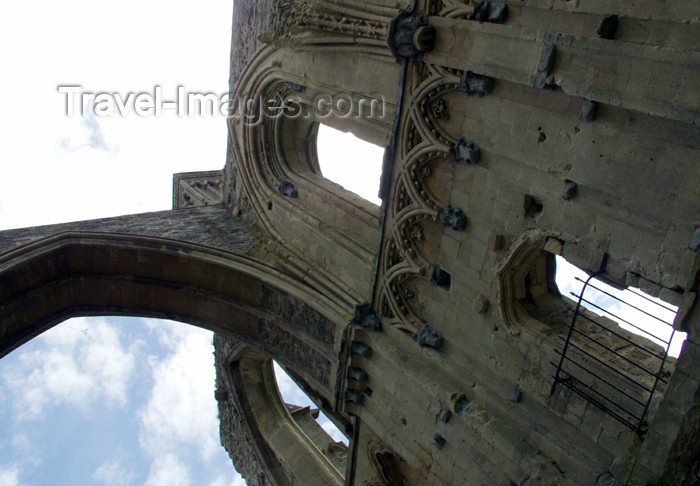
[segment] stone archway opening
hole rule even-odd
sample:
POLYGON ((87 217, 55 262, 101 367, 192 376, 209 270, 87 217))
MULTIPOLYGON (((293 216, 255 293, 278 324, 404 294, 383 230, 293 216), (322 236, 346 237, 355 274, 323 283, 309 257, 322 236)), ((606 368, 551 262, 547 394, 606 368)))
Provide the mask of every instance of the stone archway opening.
POLYGON ((345 189, 376 205, 381 205, 381 200, 378 196, 384 149, 378 146, 360 139, 350 133, 346 133, 321 123, 318 130, 317 141, 317 147, 318 157, 321 173, 325 178, 341 186, 345 189))
POLYGON ((345 433, 337 426, 333 422, 303 390, 283 368, 275 361, 273 361, 273 367, 279 391, 283 401, 290 409, 290 413, 298 409, 309 408, 309 416, 313 417, 316 423, 337 443, 349 444, 349 439, 345 433))

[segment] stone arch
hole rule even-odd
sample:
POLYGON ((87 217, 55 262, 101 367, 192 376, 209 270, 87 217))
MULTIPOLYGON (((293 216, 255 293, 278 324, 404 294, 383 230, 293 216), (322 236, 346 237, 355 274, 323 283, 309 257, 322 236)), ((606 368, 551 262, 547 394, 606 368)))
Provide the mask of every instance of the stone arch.
MULTIPOLYGON (((522 303, 529 291, 527 280, 534 267, 542 264, 547 265, 548 253, 544 250, 549 237, 546 233, 539 231, 531 231, 523 234, 511 245, 511 249, 508 255, 502 262, 496 272, 499 284, 498 305, 502 317, 502 321, 511 333, 518 334, 521 328, 526 328, 533 332, 547 334, 551 331, 551 327, 545 325, 533 316, 525 308, 522 303)), ((552 289, 547 279, 554 279, 553 272, 546 272, 545 280, 537 284, 546 291, 552 289)))
MULTIPOLYGON (((211 246, 214 242, 206 236, 208 244, 146 234, 111 232, 80 231, 81 223, 76 223, 73 231, 62 231, 62 225, 0 233, 0 357, 51 327, 71 317, 103 315, 124 315, 170 319, 209 329, 237 339, 259 349, 292 369, 311 384, 316 392, 332 403, 336 352, 341 334, 334 321, 342 322, 328 300, 271 267, 247 255, 250 235, 242 231, 224 236, 224 248, 211 246), (1 244, 9 240, 19 242, 10 248, 1 244)), ((203 212, 209 217, 216 215, 231 218, 222 208, 203 208, 159 214, 171 216, 169 223, 203 212)), ((142 221, 153 227, 155 219, 152 215, 142 215, 142 221)), ((102 220, 98 226, 108 227, 110 220, 102 220)), ((197 227, 195 220, 189 220, 191 230, 197 227)), ((137 217, 131 217, 132 223, 138 227, 137 217)), ((199 223, 215 225, 212 220, 199 223)))
MULTIPOLYGON (((242 447, 250 447, 268 482, 256 475, 253 484, 293 484, 290 478, 305 478, 303 484, 342 484, 342 471, 332 464, 330 450, 323 452, 303 433, 280 400, 271 366, 272 358, 284 365, 327 412, 334 413, 337 354, 341 344, 344 321, 331 300, 251 255, 253 237, 243 224, 233 219, 223 208, 211 206, 69 224, 0 232, 0 357, 62 321, 76 316, 121 315, 170 319, 213 330, 220 339, 238 342, 234 368, 227 362, 226 388, 237 399, 234 413, 247 422, 238 424, 248 431, 242 447)), ((217 360, 227 347, 216 345, 217 360)), ((228 447, 237 467, 242 467, 239 459, 228 447)), ((351 427, 345 415, 338 420, 351 427)), ((222 403, 221 389, 215 395, 222 403)))
POLYGON ((218 397, 223 443, 242 475, 252 484, 273 484, 282 485, 303 484, 324 486, 344 484, 344 471, 339 470, 340 464, 332 462, 330 451, 308 436, 291 415, 288 407, 281 398, 274 375, 271 358, 243 344, 228 340, 224 342, 219 338, 216 357, 218 397))
POLYGON ((292 271, 311 279, 317 286, 328 288, 348 310, 369 295, 379 234, 379 211, 377 207, 326 179, 320 173, 315 151, 315 134, 320 121, 380 145, 388 143, 392 129, 396 84, 401 70, 385 47, 370 39, 354 39, 349 36, 334 37, 330 45, 325 32, 312 33, 267 47, 257 53, 240 79, 234 95, 229 123, 232 150, 238 175, 235 203, 239 208, 251 208, 256 221, 274 243, 284 246, 285 265, 292 271), (358 112, 346 118, 332 116, 320 119, 314 104, 321 96, 331 96, 345 95, 358 112), (359 104, 371 98, 375 92, 382 98, 386 115, 381 119, 359 116, 359 104), (342 61, 352 63, 355 58, 377 65, 376 72, 389 70, 393 76, 381 80, 372 74, 372 67, 339 75, 342 61), (269 100, 284 100, 295 99, 292 110, 274 110, 276 116, 263 115, 262 105, 269 100), (343 268, 344 274, 341 279, 334 269, 343 268), (253 107, 252 117, 243 116, 253 107))

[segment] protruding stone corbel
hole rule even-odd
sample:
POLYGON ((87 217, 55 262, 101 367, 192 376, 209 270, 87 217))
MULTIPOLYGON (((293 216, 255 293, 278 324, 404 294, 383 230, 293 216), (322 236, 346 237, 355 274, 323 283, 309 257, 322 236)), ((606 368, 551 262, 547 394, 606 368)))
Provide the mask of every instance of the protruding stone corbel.
POLYGON ((584 99, 584 103, 583 103, 581 119, 587 122, 592 122, 595 118, 597 114, 597 110, 598 106, 597 102, 593 101, 589 99, 584 99))
POLYGON ((575 181, 567 180, 565 182, 565 188, 562 197, 565 200, 570 200, 577 196, 578 190, 578 185, 575 181))
POLYGON ((387 43, 392 53, 396 58, 400 59, 404 58, 414 60, 421 61, 424 52, 429 52, 433 50, 435 41, 436 29, 428 24, 428 18, 427 14, 411 13, 402 10, 390 21, 387 37, 387 43))
POLYGON ((473 19, 480 22, 502 23, 506 20, 508 12, 508 5, 504 2, 494 2, 490 0, 484 0, 474 14, 473 19))
POLYGON ((549 31, 545 33, 540 59, 537 66, 537 70, 535 78, 534 87, 540 89, 547 87, 547 79, 553 69, 556 58, 556 48, 555 46, 557 33, 549 31))
POLYGON ((448 423, 452 415, 452 413, 449 407, 448 406, 443 404, 440 411, 439 416, 440 421, 444 423, 448 423))
POLYGON ((348 379, 356 381, 363 383, 367 383, 368 379, 368 373, 364 369, 357 367, 350 367, 348 370, 348 379))
POLYGON ((362 342, 356 341, 352 341, 350 349, 352 355, 357 355, 361 356, 365 358, 370 358, 372 354, 372 348, 366 344, 362 342))
POLYGON ((463 163, 467 165, 475 165, 480 160, 481 152, 479 146, 473 142, 467 141, 465 137, 461 137, 459 141, 452 147, 453 154, 457 163, 463 163))
POLYGON ((599 36, 604 39, 614 39, 616 34, 619 23, 619 17, 616 15, 608 15, 602 19, 601 23, 596 31, 599 36))
POLYGON ((381 331, 382 327, 381 323, 382 319, 381 316, 372 310, 369 303, 355 305, 354 317, 353 315, 352 323, 370 331, 381 331))
POLYGON ((473 299, 473 306, 475 311, 479 313, 484 313, 488 310, 490 303, 486 296, 480 293, 473 299))
POLYGON ((284 196, 294 198, 298 198, 298 190, 297 186, 292 183, 288 181, 282 181, 278 188, 279 192, 284 196))
POLYGON ((364 395, 360 392, 356 390, 348 389, 345 393, 345 403, 353 403, 357 405, 362 405, 364 400, 364 395))
POLYGON ((689 247, 692 251, 696 251, 697 252, 700 248, 700 227, 695 227, 695 229, 690 241, 689 247))
POLYGON ((435 330, 427 323, 422 327, 417 334, 417 341, 420 346, 424 346, 431 347, 435 349, 440 349, 444 341, 442 336, 439 332, 435 330))
POLYGON ((439 265, 436 265, 433 271, 431 278, 431 285, 449 289, 451 285, 451 274, 445 270, 439 265))
POLYGON ((455 414, 461 414, 466 408, 470 403, 470 402, 464 393, 456 393, 451 396, 451 400, 452 408, 455 414))
POLYGON ((433 438, 434 439, 435 447, 439 450, 443 449, 446 443, 446 440, 438 433, 436 433, 433 438))
POLYGON ((218 389, 218 387, 215 391, 215 399, 217 402, 222 401, 227 401, 229 397, 229 393, 228 390, 222 389, 218 389))
POLYGON ((443 225, 456 231, 462 231, 466 228, 467 222, 466 214, 459 208, 455 208, 448 204, 443 209, 439 215, 439 220, 443 225))
POLYGON ((494 78, 485 75, 481 75, 470 71, 465 71, 462 76, 460 83, 460 88, 470 96, 475 95, 481 97, 492 93, 495 83, 494 78))

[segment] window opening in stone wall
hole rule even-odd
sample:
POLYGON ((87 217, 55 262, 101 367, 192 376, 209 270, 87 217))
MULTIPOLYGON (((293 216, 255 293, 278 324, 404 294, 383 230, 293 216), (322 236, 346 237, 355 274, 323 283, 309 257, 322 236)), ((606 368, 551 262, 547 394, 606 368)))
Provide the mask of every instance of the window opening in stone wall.
POLYGON ((322 175, 327 179, 338 184, 344 188, 379 206, 381 202, 378 196, 384 149, 356 137, 350 133, 345 133, 320 123, 317 139, 317 152, 322 175))
POLYGON ((349 440, 341 431, 314 403, 293 380, 278 363, 273 361, 275 376, 280 394, 291 416, 309 438, 340 472, 344 473, 347 460, 349 440))
POLYGON ((555 284, 565 298, 566 310, 570 317, 563 323, 566 327, 566 335, 559 335, 559 360, 552 363, 554 383, 551 392, 560 384, 588 400, 639 434, 644 434, 649 411, 658 402, 666 387, 687 334, 676 330, 672 327, 678 308, 635 288, 617 289, 602 275, 590 276, 562 258, 558 256, 549 260, 556 265, 555 284))

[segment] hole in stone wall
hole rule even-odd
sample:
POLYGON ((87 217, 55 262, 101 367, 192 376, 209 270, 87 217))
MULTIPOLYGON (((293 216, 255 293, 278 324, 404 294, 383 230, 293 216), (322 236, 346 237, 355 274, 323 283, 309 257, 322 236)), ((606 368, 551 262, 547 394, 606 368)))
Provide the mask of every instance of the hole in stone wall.
MULTIPOLYGON (((309 407, 309 414, 314 417, 316 422, 336 443, 340 442, 347 446, 349 443, 348 439, 342 431, 325 415, 284 370, 277 362, 273 362, 273 366, 278 387, 282 399, 290 410, 297 410, 300 408, 309 407)), ((323 451, 323 447, 318 447, 323 451)), ((327 447, 327 444, 323 446, 327 447)))
POLYGON ((558 335, 558 362, 549 362, 554 370, 554 387, 561 385, 589 401, 640 435, 646 432, 649 418, 656 410, 667 387, 681 351, 686 335, 673 329, 677 308, 636 288, 621 288, 601 274, 593 278, 557 255, 548 259, 555 261, 557 292, 564 291, 564 297, 559 299, 563 317, 571 317, 564 322, 564 335, 558 335))
POLYGON ((320 123, 317 139, 317 152, 322 175, 327 179, 338 184, 344 188, 377 205, 382 204, 378 195, 384 149, 359 139, 350 133, 345 133, 320 123))
MULTIPOLYGON (((668 355, 673 358, 678 357, 687 334, 679 331, 674 332, 672 326, 678 308, 636 288, 618 289, 601 279, 592 279, 581 304, 585 310, 583 321, 589 316, 595 319, 601 318, 608 327, 619 328, 614 330, 629 338, 628 334, 635 335, 634 341, 645 340, 652 347, 668 348, 668 355)), ((559 256, 543 250, 536 259, 532 260, 526 273, 520 282, 515 282, 515 296, 521 306, 538 321, 563 331, 570 324, 576 304, 584 282, 590 275, 559 256)), ((599 335, 600 331, 593 325, 583 325, 582 329, 590 328, 590 332, 599 335)))
POLYGON ((525 195, 524 198, 523 203, 524 217, 533 217, 540 213, 543 209, 543 205, 541 201, 533 196, 529 195, 525 195))
POLYGON ((451 274, 444 269, 437 265, 434 270, 431 279, 431 285, 436 286, 449 290, 451 286, 451 274))
MULTIPOLYGON (((621 290, 595 278, 589 287, 594 286, 586 294, 585 298, 591 311, 615 322, 621 328, 667 349, 669 357, 678 358, 687 334, 679 331, 674 332, 672 326, 678 307, 650 295, 637 288, 629 287, 621 290)), ((560 256, 556 256, 556 285, 564 297, 573 301, 580 294, 584 281, 588 278, 588 274, 560 256)))

